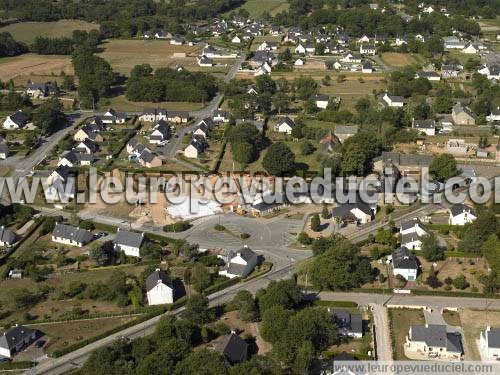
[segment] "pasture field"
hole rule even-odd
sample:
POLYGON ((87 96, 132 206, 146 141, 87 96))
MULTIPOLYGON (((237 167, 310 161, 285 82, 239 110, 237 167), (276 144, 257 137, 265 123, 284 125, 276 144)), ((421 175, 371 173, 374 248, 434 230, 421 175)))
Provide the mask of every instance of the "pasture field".
POLYGON ((177 111, 188 111, 197 110, 202 108, 202 103, 178 102, 161 102, 157 103, 147 102, 133 102, 126 99, 124 95, 120 95, 109 99, 105 99, 108 106, 113 108, 119 111, 138 112, 143 110, 146 108, 164 108, 170 110, 177 111))
POLYGON ((408 66, 415 65, 421 63, 421 57, 406 53, 388 52, 382 53, 381 59, 388 65, 395 68, 400 68, 408 66))
POLYGON ((0 58, 0 80, 5 82, 13 79, 16 86, 24 86, 28 80, 39 81, 52 81, 55 79, 54 75, 59 75, 63 71, 67 74, 74 74, 70 56, 41 55, 31 54, 25 54, 14 57, 8 57, 0 58))
POLYGON ((91 23, 79 20, 61 20, 56 22, 28 22, 14 23, 0 28, 0 32, 7 32, 11 33, 15 40, 27 43, 32 43, 37 36, 54 37, 67 37, 71 36, 74 30, 84 30, 89 31, 95 29, 99 30, 99 24, 91 23))
POLYGON ((496 36, 500 31, 500 18, 495 18, 497 19, 481 20, 479 23, 481 31, 485 38, 489 39, 491 41, 496 41, 496 36))
POLYGON ((249 12, 251 18, 259 17, 265 12, 269 12, 272 16, 280 12, 288 9, 289 5, 287 0, 247 0, 241 7, 249 12))
POLYGON ((102 51, 99 55, 110 63, 114 71, 127 75, 129 75, 132 68, 136 65, 143 64, 150 64, 154 69, 164 67, 172 67, 178 64, 188 69, 197 68, 196 57, 199 53, 202 47, 200 45, 194 46, 181 46, 171 45, 168 41, 158 40, 108 40, 101 45, 102 51), (185 53, 187 57, 174 57, 173 53, 185 53))

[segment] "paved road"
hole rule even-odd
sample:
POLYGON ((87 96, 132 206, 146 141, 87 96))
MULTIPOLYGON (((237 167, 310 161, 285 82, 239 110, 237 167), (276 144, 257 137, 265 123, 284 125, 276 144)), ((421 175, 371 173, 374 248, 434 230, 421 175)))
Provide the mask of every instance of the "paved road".
POLYGON ((392 354, 391 339, 389 325, 389 321, 386 307, 382 305, 373 303, 369 305, 372 310, 374 322, 376 351, 377 353, 377 359, 381 361, 392 361, 393 356, 392 354))

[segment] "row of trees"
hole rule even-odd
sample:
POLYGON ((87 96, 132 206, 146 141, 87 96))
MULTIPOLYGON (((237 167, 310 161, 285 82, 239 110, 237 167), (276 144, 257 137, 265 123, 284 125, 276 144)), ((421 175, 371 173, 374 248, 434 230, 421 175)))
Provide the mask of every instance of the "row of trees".
POLYGON ((102 40, 102 34, 97 30, 86 31, 80 30, 75 30, 71 37, 57 37, 53 38, 40 36, 37 36, 30 47, 30 50, 35 53, 45 55, 45 54, 60 55, 71 55, 77 47, 85 47, 95 51, 102 40))
POLYGON ((0 57, 16 56, 21 54, 27 52, 28 48, 25 44, 15 41, 11 34, 7 32, 0 32, 0 57))

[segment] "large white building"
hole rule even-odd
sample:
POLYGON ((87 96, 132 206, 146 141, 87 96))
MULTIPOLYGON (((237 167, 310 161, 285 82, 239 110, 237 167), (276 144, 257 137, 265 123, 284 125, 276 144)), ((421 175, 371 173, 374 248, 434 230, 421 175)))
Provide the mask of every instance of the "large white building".
POLYGON ((164 270, 157 269, 149 275, 146 280, 147 297, 149 305, 153 305, 168 304, 173 303, 174 297, 174 292, 171 280, 168 276, 164 270))
POLYGON ((223 269, 219 271, 219 275, 225 276, 229 278, 241 277, 245 277, 251 273, 257 264, 258 260, 257 254, 245 245, 243 248, 236 252, 236 253, 229 261, 223 269))
POLYGON ((500 328, 493 328, 489 326, 484 330, 480 332, 479 345, 482 355, 483 360, 489 360, 498 361, 500 358, 500 328))
POLYGON ((92 241, 93 237, 92 233, 84 229, 65 224, 56 223, 56 224, 52 233, 52 241, 54 242, 72 246, 76 246, 81 247, 92 241))
POLYGON ((409 251, 406 247, 402 246, 394 251, 392 255, 392 259, 393 273, 394 276, 400 275, 404 278, 409 281, 415 281, 417 277, 418 269, 418 265, 417 260, 414 254, 409 251))
POLYGON ((464 204, 455 204, 450 208, 449 225, 457 225, 462 226, 466 224, 471 223, 477 219, 477 215, 474 209, 464 204))

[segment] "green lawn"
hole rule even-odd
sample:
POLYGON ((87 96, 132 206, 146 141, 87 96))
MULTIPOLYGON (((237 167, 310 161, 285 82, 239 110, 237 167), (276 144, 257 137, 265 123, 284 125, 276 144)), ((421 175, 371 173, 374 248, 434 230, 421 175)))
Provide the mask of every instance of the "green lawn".
POLYGON ((120 95, 110 99, 106 99, 104 104, 113 108, 119 111, 136 112, 144 110, 146 108, 164 108, 170 110, 176 110, 189 111, 201 109, 204 106, 200 103, 184 102, 161 102, 157 103, 147 102, 133 102, 126 99, 124 95, 120 95))
POLYGON ((272 16, 280 12, 288 9, 289 5, 287 0, 247 0, 241 7, 249 12, 251 18, 259 17, 265 12, 269 12, 272 16))
POLYGON ((55 22, 26 22, 14 23, 4 27, 0 28, 0 32, 10 32, 16 41, 21 41, 27 43, 32 43, 37 36, 54 37, 67 37, 71 36, 74 30, 85 30, 89 31, 93 29, 99 30, 99 26, 100 25, 79 20, 62 20, 55 22))

